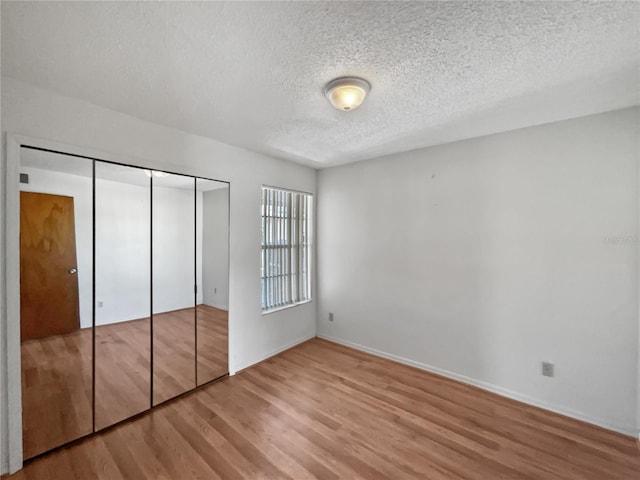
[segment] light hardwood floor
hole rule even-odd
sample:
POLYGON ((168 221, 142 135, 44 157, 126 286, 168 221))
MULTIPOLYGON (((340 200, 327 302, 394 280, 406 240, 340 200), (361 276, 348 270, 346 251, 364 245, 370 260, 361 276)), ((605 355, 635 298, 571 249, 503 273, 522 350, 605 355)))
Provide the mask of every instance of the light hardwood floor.
POLYGON ((314 339, 239 373, 158 408, 144 416, 35 461, 8 479, 29 479, 259 479, 480 479, 484 480, 551 479, 596 480, 640 478, 640 453, 633 439, 437 376, 321 340, 314 339))
MULTIPOLYGON (((84 329, 73 333, 24 342, 21 347, 22 365, 23 433, 24 457, 28 458, 92 432, 92 329, 84 329)), ((148 319, 135 320, 96 327, 96 430, 102 429, 150 408, 150 323, 148 319)), ((154 315, 154 352, 153 395, 154 405, 174 397, 196 387, 195 322, 194 308, 154 315)), ((197 358, 198 384, 204 383, 227 373, 228 342, 227 312, 210 306, 198 305, 198 354, 197 358)))

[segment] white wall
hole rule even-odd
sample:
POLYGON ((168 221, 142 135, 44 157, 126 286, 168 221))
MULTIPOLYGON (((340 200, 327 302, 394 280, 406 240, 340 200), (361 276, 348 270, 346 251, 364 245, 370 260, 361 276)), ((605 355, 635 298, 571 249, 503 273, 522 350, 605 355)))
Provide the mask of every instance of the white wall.
MULTIPOLYGON (((149 268, 149 188, 106 180, 96 179, 96 302, 96 324, 100 325, 148 317, 150 288, 149 268)), ((154 187, 154 314, 193 306, 194 210, 193 191, 175 188, 154 187)), ((92 326, 92 180, 88 177, 25 167, 21 167, 20 172, 29 174, 29 184, 20 184, 20 190, 70 196, 74 198, 77 262, 81 329, 92 326)), ((202 205, 202 192, 197 192, 198 205, 202 205)))
MULTIPOLYGON (((96 303, 96 325, 100 325, 148 317, 151 291, 149 274, 150 270, 150 208, 149 189, 144 187, 96 180, 96 303), (101 301, 103 306, 99 307, 101 301)), ((98 163, 96 170, 96 176, 103 165, 98 163)))
POLYGON ((229 192, 227 188, 203 192, 203 226, 202 233, 204 246, 202 263, 203 269, 203 277, 202 288, 204 303, 213 306, 223 309, 228 309, 228 269, 229 265, 228 258, 229 238, 228 222, 229 192))
MULTIPOLYGON (((150 278, 150 188, 111 181, 96 179, 96 324, 101 325, 149 317, 150 291, 153 286, 153 309, 155 314, 194 306, 194 192, 184 188, 153 187, 153 279, 150 278)), ((196 195, 197 209, 201 211, 202 195, 199 191, 196 195)), ((201 283, 201 266, 197 264, 198 283, 201 283)), ((99 175, 101 164, 96 164, 96 175, 99 175)), ((202 228, 200 215, 197 228, 202 228)), ((201 254, 196 259, 201 263, 201 254)))
MULTIPOLYGON (((202 192, 196 192, 196 218, 194 219, 194 191, 190 189, 154 187, 153 198, 153 305, 154 313, 160 313, 194 306, 194 273, 197 274, 197 284, 202 285, 202 246, 201 238, 194 230, 194 220, 197 232, 202 231, 202 192), (194 257, 196 248, 198 253, 196 260, 196 272, 194 272, 194 257)), ((202 302, 202 294, 198 291, 197 302, 202 302)))
MULTIPOLYGON (((214 140, 157 125, 78 100, 62 96, 4 77, 2 81, 2 131, 51 140, 107 153, 127 163, 232 182, 230 192, 230 223, 229 340, 231 373, 255 363, 293 344, 315 335, 315 303, 309 303, 265 316, 261 315, 260 296, 260 186, 266 184, 316 193, 316 172, 312 169, 223 144, 214 140)), ((8 376, 13 370, 9 364, 7 373, 3 368, 2 397, 2 471, 7 469, 7 422, 6 405, 8 376)), ((20 320, 3 316, 1 364, 6 365, 6 323, 20 320)), ((3 194, 1 212, 5 218, 3 194)), ((0 278, 4 278, 4 261, 0 278)))
POLYGON ((638 218, 639 109, 633 108, 430 148, 320 171, 318 179, 318 334, 465 380, 511 396, 631 434, 636 432, 638 344, 638 218), (554 379, 541 376, 541 360, 554 361, 557 370, 554 379), (328 322, 328 312, 335 314, 335 322, 328 322))

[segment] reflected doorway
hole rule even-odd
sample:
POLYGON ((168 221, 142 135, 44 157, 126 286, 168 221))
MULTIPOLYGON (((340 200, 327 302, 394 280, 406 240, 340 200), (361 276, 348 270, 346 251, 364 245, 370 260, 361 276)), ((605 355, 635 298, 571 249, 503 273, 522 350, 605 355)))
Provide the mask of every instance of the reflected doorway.
POLYGON ((21 313, 21 342, 29 340, 76 332, 80 327, 76 253, 74 211, 74 197, 22 191, 20 195, 20 217, 21 313))

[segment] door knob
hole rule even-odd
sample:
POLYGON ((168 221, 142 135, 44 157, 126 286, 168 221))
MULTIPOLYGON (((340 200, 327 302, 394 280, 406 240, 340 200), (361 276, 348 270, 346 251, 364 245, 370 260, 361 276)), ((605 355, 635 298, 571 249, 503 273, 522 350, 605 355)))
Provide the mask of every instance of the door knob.
POLYGON ((74 274, 77 273, 77 269, 75 268, 71 268, 69 271, 70 274, 74 274))

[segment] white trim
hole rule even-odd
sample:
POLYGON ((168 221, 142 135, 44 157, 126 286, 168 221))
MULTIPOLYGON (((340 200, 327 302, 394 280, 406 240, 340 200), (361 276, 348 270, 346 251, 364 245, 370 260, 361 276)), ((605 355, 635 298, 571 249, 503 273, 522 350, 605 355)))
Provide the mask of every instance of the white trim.
POLYGON ((297 302, 288 304, 274 308, 266 310, 262 310, 262 315, 267 315, 294 307, 312 302, 312 298, 297 302))
POLYGON ((20 345, 20 277, 19 252, 20 248, 19 215, 19 179, 20 147, 21 139, 17 136, 7 133, 6 144, 5 212, 5 255, 6 314, 6 351, 7 371, 6 386, 7 390, 8 440, 7 446, 9 467, 9 472, 13 473, 22 468, 23 459, 22 444, 21 366, 20 345))
MULTIPOLYGON (((6 320, 7 316, 6 303, 6 271, 2 266, 2 272, 0 275, 0 382, 2 382, 0 389, 1 394, 0 403, 0 409, 4 415, 0 414, 0 476, 9 472, 8 450, 5 446, 8 442, 8 412, 3 411, 8 408, 7 396, 8 394, 6 380, 8 373, 6 351, 6 320)), ((0 183, 0 188, 2 215, 0 219, 0 265, 5 265, 6 261, 5 234, 6 230, 5 210, 6 200, 6 173, 5 169, 6 161, 6 138, 3 134, 2 141, 2 161, 0 161, 0 170, 1 174, 0 183)))
MULTIPOLYGON (((637 364, 636 367, 636 430, 635 434, 638 441, 640 441, 640 290, 637 295, 638 305, 638 327, 639 325, 638 334, 637 364)), ((640 269, 637 270, 638 277, 640 280, 640 269)), ((640 251, 640 242, 638 245, 640 251)), ((639 180, 640 178, 640 171, 639 173, 639 180)), ((638 446, 640 449, 640 444, 638 446)), ((638 264, 635 266, 638 267, 638 264)))
POLYGON ((267 354, 261 358, 245 365, 237 366, 229 371, 229 375, 232 376, 240 371, 248 368, 292 348, 300 344, 312 339, 316 337, 315 333, 303 336, 289 343, 282 347, 272 351, 267 354))
POLYGON ((312 196, 313 198, 314 194, 310 192, 297 190, 288 188, 275 186, 264 184, 262 184, 262 188, 266 188, 279 191, 286 192, 297 193, 312 196))
POLYGON ((229 311, 229 306, 227 305, 221 305, 211 302, 207 304, 203 303, 201 304, 204 305, 209 306, 222 310, 229 311))
POLYGON ((496 385, 443 369, 382 351, 352 342, 321 334, 317 337, 380 357, 436 374, 445 377, 518 401, 556 413, 592 424, 610 430, 627 435, 636 436, 636 426, 615 424, 605 419, 597 418, 586 414, 550 404, 496 385))

